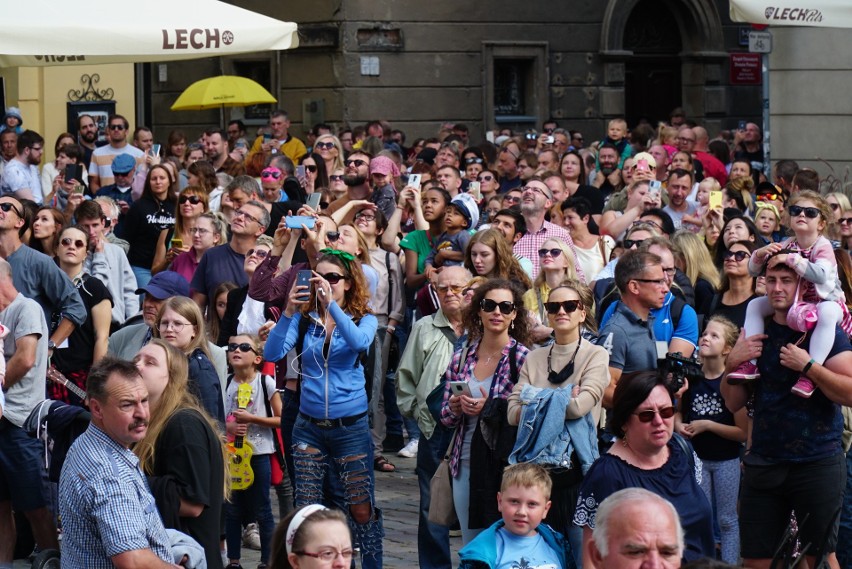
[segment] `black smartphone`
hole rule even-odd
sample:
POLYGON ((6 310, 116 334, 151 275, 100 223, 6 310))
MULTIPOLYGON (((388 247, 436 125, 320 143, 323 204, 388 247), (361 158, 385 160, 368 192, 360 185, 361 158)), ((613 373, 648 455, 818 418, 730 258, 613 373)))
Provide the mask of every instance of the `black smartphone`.
POLYGON ((64 177, 65 181, 69 183, 72 179, 82 183, 82 165, 78 164, 67 164, 65 168, 64 177))
POLYGON ((738 122, 738 130, 743 131, 745 131, 746 130, 747 122, 748 121, 742 120, 738 122))
POLYGON ((309 293, 311 282, 310 284, 310 280, 313 276, 312 271, 308 270, 300 270, 297 274, 297 278, 296 285, 308 287, 308 289, 299 295, 300 300, 308 300, 310 295, 309 293))

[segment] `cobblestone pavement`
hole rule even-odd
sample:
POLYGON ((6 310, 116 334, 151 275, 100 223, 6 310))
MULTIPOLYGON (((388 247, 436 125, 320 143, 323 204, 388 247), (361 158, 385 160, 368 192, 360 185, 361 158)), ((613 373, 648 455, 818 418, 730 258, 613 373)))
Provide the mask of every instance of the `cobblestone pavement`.
MULTIPOLYGON (((418 567, 417 534, 417 515, 419 503, 419 494, 417 478, 414 472, 416 459, 406 459, 388 454, 388 458, 398 467, 395 473, 376 473, 377 503, 384 513, 384 523, 386 535, 384 542, 384 567, 388 569, 408 569, 418 567)), ((243 547, 241 561, 244 569, 254 569, 260 561, 260 552, 243 547)), ((451 548, 453 552, 453 566, 458 567, 457 551, 461 548, 461 537, 451 538, 451 548)), ((18 560, 14 564, 15 569, 24 569, 32 566, 25 561, 18 560)), ((275 492, 272 492, 273 510, 277 520, 278 507, 275 492)))

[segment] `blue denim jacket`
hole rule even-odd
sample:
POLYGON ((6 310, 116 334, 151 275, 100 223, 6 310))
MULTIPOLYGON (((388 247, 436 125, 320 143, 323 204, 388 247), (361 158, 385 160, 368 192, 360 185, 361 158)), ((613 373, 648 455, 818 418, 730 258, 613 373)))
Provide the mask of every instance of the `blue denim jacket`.
POLYGON ((509 464, 528 462, 570 468, 572 451, 576 451, 584 475, 599 456, 596 429, 590 412, 579 419, 565 419, 565 411, 572 397, 571 392, 574 385, 570 384, 560 388, 542 388, 529 385, 524 386, 520 395, 520 400, 523 404, 515 446, 509 458, 509 464))

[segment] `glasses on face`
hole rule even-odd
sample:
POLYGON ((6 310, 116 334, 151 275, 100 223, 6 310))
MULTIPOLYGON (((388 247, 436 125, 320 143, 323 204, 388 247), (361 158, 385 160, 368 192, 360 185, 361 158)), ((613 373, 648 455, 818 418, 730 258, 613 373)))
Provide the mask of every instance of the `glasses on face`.
POLYGON ((315 145, 316 148, 320 150, 325 149, 330 149, 334 148, 334 143, 332 142, 317 142, 315 145))
POLYGON ((335 182, 339 182, 343 181, 344 176, 342 175, 333 175, 329 176, 330 181, 335 182))
POLYGON ((261 259, 266 258, 269 253, 269 251, 265 249, 251 249, 246 253, 246 257, 249 257, 253 255, 261 259))
POLYGON ((583 137, 579 137, 575 136, 576 137, 572 137, 572 141, 581 142, 581 144, 584 140, 584 138, 583 137))
POLYGON ((805 217, 812 219, 816 219, 821 215, 821 211, 815 207, 805 207, 794 205, 789 207, 789 212, 792 217, 797 217, 804 213, 805 217))
POLYGON ((841 218, 837 221, 841 224, 852 224, 852 217, 848 217, 844 218, 841 218))
POLYGON ((23 217, 20 211, 13 203, 9 202, 0 202, 0 208, 4 213, 8 213, 11 209, 19 217, 23 217))
POLYGON ((350 167, 354 166, 357 168, 359 168, 368 164, 366 161, 359 159, 352 159, 351 160, 347 160, 343 163, 347 168, 350 167))
POLYGON ((676 268, 674 267, 668 267, 670 268, 663 267, 663 270, 665 274, 669 277, 673 277, 674 276, 676 272, 676 268))
POLYGON ((781 199, 781 195, 776 193, 763 193, 765 194, 760 194, 756 196, 758 201, 772 201, 781 199))
POLYGON ((205 235, 209 233, 211 233, 211 231, 205 228, 197 227, 190 229, 190 233, 193 235, 205 235))
POLYGON ((483 162, 484 161, 480 158, 476 157, 473 157, 465 159, 465 164, 469 165, 472 164, 482 164, 483 162))
POLYGON ((338 284, 342 280, 347 280, 348 278, 347 276, 336 273, 327 273, 321 275, 330 285, 334 285, 338 284))
POLYGON ((445 295, 450 293, 458 295, 463 293, 465 286, 463 285, 455 285, 441 284, 439 285, 434 285, 434 287, 438 293, 445 295))
POLYGON ((489 182, 494 181, 494 177, 491 175, 483 175, 477 177, 477 181, 487 181, 489 182))
POLYGON ((226 349, 230 352, 235 352, 239 350, 244 353, 252 352, 256 354, 258 353, 256 349, 249 343, 229 343, 226 349))
POLYGON ((570 314, 574 312, 580 307, 580 300, 568 300, 559 302, 553 301, 544 303, 544 306, 548 314, 554 315, 559 313, 561 308, 566 314, 570 314))
POLYGON ((343 557, 344 562, 350 562, 354 554, 353 550, 338 551, 333 549, 329 549, 317 552, 295 551, 294 554, 308 556, 317 559, 325 563, 331 563, 339 556, 343 557))
POLYGON ((111 130, 121 131, 125 130, 125 126, 122 124, 110 124, 108 128, 111 130))
POLYGON ((549 199, 550 199, 550 197, 546 191, 536 186, 529 186, 529 185, 522 188, 522 191, 527 192, 525 191, 530 191, 539 193, 545 197, 549 199))
POLYGON ((38 152, 43 150, 43 146, 30 146, 29 148, 33 151, 34 151, 38 152))
POLYGON ((503 201, 506 202, 510 202, 514 204, 520 203, 521 202, 521 198, 517 196, 510 196, 508 195, 503 197, 503 201))
POLYGON ((188 202, 193 205, 197 205, 201 203, 201 198, 195 195, 182 195, 179 199, 179 204, 184 204, 188 202))
POLYGON ((327 232, 326 233, 326 239, 330 242, 334 242, 340 239, 340 233, 336 231, 329 231, 327 232))
POLYGON ((60 239, 60 245, 67 247, 73 245, 78 249, 85 248, 86 244, 83 240, 74 240, 68 237, 60 239))
POLYGON ((737 262, 741 262, 749 256, 749 253, 745 251, 735 251, 737 252, 730 251, 726 251, 723 256, 725 260, 733 258, 737 262))
POLYGON ((562 254, 562 250, 558 248, 554 248, 550 249, 543 248, 538 250, 539 256, 543 258, 549 254, 551 257, 555 258, 562 254))
POLYGON ((243 210, 238 210, 234 212, 235 217, 236 216, 242 216, 249 220, 254 222, 260 224, 259 220, 255 217, 243 210))
POLYGON ((374 214, 362 211, 360 212, 359 212, 355 215, 355 219, 362 219, 368 222, 370 222, 375 221, 376 217, 374 214))
POLYGON ((645 240, 644 239, 638 240, 625 239, 623 242, 625 249, 631 249, 635 247, 637 248, 640 247, 645 240))
POLYGON ((306 165, 302 164, 307 172, 316 173, 318 169, 317 165, 306 165))
POLYGON ((180 333, 185 327, 191 325, 187 322, 173 321, 161 321, 158 326, 158 329, 161 331, 167 330, 170 326, 174 331, 180 333))
POLYGON ((667 286, 667 281, 665 278, 659 279, 636 279, 632 279, 632 280, 643 283, 647 283, 657 285, 655 286, 662 287, 667 286))
POLYGON ((283 175, 281 171, 277 169, 266 169, 262 171, 261 176, 262 179, 268 179, 277 180, 283 175))
POLYGON ((508 301, 503 301, 499 302, 486 298, 481 300, 480 304, 480 308, 483 312, 490 313, 494 312, 498 307, 502 315, 507 315, 515 310, 515 306, 514 302, 508 301))
POLYGON ((634 413, 642 423, 648 423, 652 421, 657 414, 663 419, 669 419, 675 414, 676 410, 674 406, 670 406, 655 410, 646 410, 634 413))

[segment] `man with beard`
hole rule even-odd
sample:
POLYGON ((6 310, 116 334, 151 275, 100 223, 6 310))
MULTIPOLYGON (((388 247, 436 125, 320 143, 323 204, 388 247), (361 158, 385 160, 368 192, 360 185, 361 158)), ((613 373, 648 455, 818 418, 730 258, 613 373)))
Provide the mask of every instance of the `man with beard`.
POLYGON ((126 118, 121 115, 110 115, 108 122, 108 132, 109 144, 95 149, 93 153, 89 167, 89 181, 90 191, 94 193, 104 186, 113 184, 115 180, 111 168, 112 163, 116 156, 122 154, 130 154, 135 160, 138 166, 144 159, 144 153, 139 149, 127 143, 127 135, 129 127, 129 123, 126 118))
POLYGON ((98 127, 96 122, 91 115, 84 114, 79 116, 77 121, 78 143, 83 149, 83 159, 79 162, 88 166, 91 162, 92 154, 96 148, 103 145, 98 143, 98 127))
POLYGON ((354 218, 354 212, 350 210, 342 220, 332 215, 350 202, 356 200, 369 200, 372 192, 369 182, 369 169, 372 156, 363 150, 355 150, 344 163, 345 167, 343 180, 347 188, 346 194, 329 205, 328 212, 340 223, 351 223, 354 218))
POLYGON ((621 189, 623 183, 621 172, 618 168, 620 156, 618 150, 614 145, 608 143, 601 146, 599 153, 599 169, 593 181, 592 185, 598 188, 606 197, 621 189))
POLYGON ((40 204, 43 200, 41 181, 38 170, 38 165, 41 161, 43 153, 44 141, 43 137, 34 131, 26 130, 17 139, 17 156, 8 162, 5 167, 0 185, 0 195, 10 195, 19 199, 27 199, 32 200, 40 204))
POLYGON ((207 159, 213 166, 218 174, 223 172, 233 177, 246 174, 246 170, 244 164, 238 162, 229 156, 228 143, 227 134, 221 129, 211 129, 205 132, 205 152, 207 159))
POLYGON ((15 131, 5 131, 0 134, 0 158, 0 178, 1 178, 7 164, 17 156, 17 140, 18 136, 15 131))

